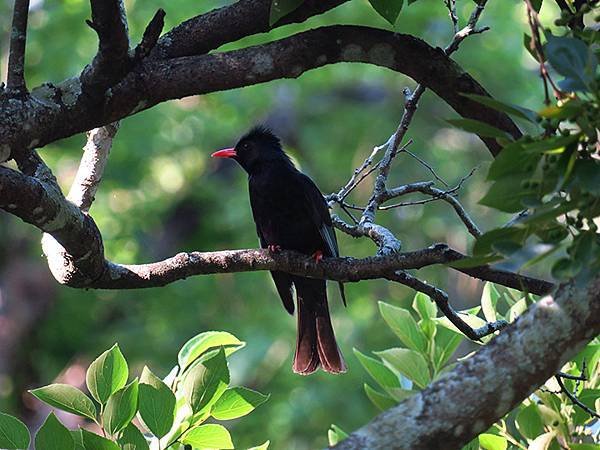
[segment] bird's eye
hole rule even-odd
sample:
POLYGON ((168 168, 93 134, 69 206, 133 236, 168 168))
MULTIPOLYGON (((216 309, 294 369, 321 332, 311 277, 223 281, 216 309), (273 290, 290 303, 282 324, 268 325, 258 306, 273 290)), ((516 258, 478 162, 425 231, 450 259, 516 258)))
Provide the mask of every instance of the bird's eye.
POLYGON ((244 150, 248 150, 250 147, 248 143, 244 143, 242 146, 243 151, 244 150))

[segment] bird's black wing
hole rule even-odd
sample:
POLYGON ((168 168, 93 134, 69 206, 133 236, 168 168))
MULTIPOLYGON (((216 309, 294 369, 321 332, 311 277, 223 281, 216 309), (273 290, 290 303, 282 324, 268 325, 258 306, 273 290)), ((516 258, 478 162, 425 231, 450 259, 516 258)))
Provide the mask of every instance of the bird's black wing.
MULTIPOLYGON (((287 312, 293 315, 294 311, 294 305, 292 289, 292 278, 289 274, 279 271, 271 271, 271 275, 276 286, 278 293, 287 312)), ((256 229, 261 248, 267 248, 268 245, 264 239, 258 224, 257 223, 256 229)))
MULTIPOLYGON (((326 247, 323 249, 326 256, 335 257, 339 257, 339 249, 328 206, 321 192, 311 179, 300 172, 299 175, 303 188, 305 203, 305 208, 314 225, 318 228, 321 237, 326 247)), ((343 283, 339 282, 339 288, 343 303, 346 307, 346 301, 343 283)))

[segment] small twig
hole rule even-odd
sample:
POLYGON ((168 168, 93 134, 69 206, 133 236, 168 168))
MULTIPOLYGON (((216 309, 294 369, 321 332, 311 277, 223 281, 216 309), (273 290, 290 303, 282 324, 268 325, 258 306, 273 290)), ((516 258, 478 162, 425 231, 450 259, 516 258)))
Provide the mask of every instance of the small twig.
POLYGON ((508 326, 508 322, 501 320, 488 323, 480 328, 474 329, 464 321, 456 311, 452 307, 449 302, 448 295, 443 291, 410 275, 406 272, 402 271, 397 271, 385 277, 390 280, 398 282, 415 290, 426 294, 431 298, 446 317, 464 334, 472 340, 479 341, 484 337, 502 329, 508 326))
POLYGON ((27 92, 24 74, 24 68, 27 28, 29 5, 29 0, 15 0, 13 14, 9 53, 7 80, 7 90, 9 93, 20 94, 27 92))
POLYGON ((461 188, 463 184, 474 172, 477 168, 473 168, 470 173, 463 177, 454 188, 443 191, 432 186, 433 182, 421 183, 414 183, 410 185, 401 186, 397 188, 387 191, 385 197, 384 201, 414 192, 420 192, 431 196, 431 198, 408 202, 402 202, 386 206, 379 206, 378 210, 387 210, 400 207, 425 204, 437 200, 443 200, 449 203, 454 209, 459 217, 465 225, 467 229, 473 236, 478 237, 482 234, 480 230, 475 223, 470 217, 462 205, 454 195, 461 188))
POLYGON ((489 27, 484 27, 480 29, 476 29, 476 26, 487 3, 487 0, 481 0, 476 6, 471 15, 465 27, 459 31, 455 33, 453 40, 445 49, 445 53, 449 56, 457 50, 461 42, 467 37, 473 34, 477 34, 489 30, 489 27))
POLYGON ((444 185, 444 186, 449 187, 449 185, 440 177, 439 177, 435 171, 432 166, 431 166, 425 161, 417 155, 413 153, 407 149, 405 149, 402 151, 408 154, 415 159, 422 165, 430 171, 434 177, 436 179, 444 185))
POLYGON ((562 380, 563 377, 560 375, 556 375, 555 378, 560 388, 561 388, 561 392, 565 394, 571 401, 582 409, 587 413, 593 417, 600 418, 600 414, 599 414, 584 404, 578 399, 576 395, 569 391, 564 384, 562 380))
POLYGON ((454 34, 458 33, 459 29, 458 19, 456 7, 456 0, 444 0, 450 16, 453 26, 453 32, 454 34))
POLYGON ((89 211, 102 178, 114 137, 119 127, 119 122, 114 123, 100 128, 93 129, 87 133, 87 142, 84 148, 84 154, 81 159, 80 165, 68 195, 67 198, 85 212, 89 211))
POLYGON ((363 162, 359 167, 355 169, 352 176, 345 186, 341 188, 337 194, 337 198, 343 201, 353 189, 357 187, 360 183, 378 167, 378 165, 371 168, 367 173, 362 173, 372 164, 377 153, 388 145, 392 138, 391 136, 386 143, 380 146, 374 147, 370 155, 363 162))
POLYGON ((163 9, 158 9, 157 11, 148 25, 145 30, 141 41, 135 49, 134 54, 134 60, 139 61, 145 58, 155 46, 162 32, 164 25, 164 18, 166 14, 163 9))

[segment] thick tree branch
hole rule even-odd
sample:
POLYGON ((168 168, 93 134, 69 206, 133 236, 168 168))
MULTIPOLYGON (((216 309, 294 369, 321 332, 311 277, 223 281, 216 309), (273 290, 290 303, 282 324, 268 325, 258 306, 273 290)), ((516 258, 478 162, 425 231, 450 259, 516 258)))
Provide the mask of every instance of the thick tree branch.
POLYGON ((91 64, 86 67, 82 73, 80 79, 83 91, 95 95, 103 95, 105 89, 111 86, 125 74, 129 67, 129 40, 127 19, 123 0, 91 0, 92 19, 86 22, 98 34, 99 44, 98 51, 91 64))
MULTIPOLYGON (((11 148, 20 145, 28 147, 42 146, 52 141, 113 122, 167 100, 257 84, 281 78, 294 78, 309 70, 340 62, 360 62, 378 65, 406 74, 434 91, 464 117, 476 118, 519 137, 520 131, 508 116, 464 97, 460 93, 487 95, 486 91, 443 52, 414 37, 366 27, 340 25, 309 30, 278 41, 230 52, 162 60, 148 58, 138 65, 116 85, 106 91, 101 108, 94 100, 82 95, 80 82, 75 79, 69 80, 58 86, 45 85, 32 92, 36 99, 18 106, 6 102, 0 106, 0 140, 11 148)), ((485 138, 486 144, 493 154, 497 154, 501 148, 495 141, 485 138)))
POLYGON ((197 16, 186 21, 174 28, 162 37, 152 55, 156 59, 166 59, 184 56, 201 55, 209 52, 224 44, 236 41, 244 37, 269 31, 282 25, 293 23, 300 23, 313 16, 321 14, 344 3, 349 0, 306 0, 294 11, 272 26, 269 25, 270 8, 272 4, 272 0, 241 0, 236 3, 219 8, 202 15, 197 16))
POLYGON ((26 42, 27 26, 29 10, 29 0, 15 0, 13 14, 12 27, 10 41, 7 80, 7 94, 21 94, 26 92, 26 87, 24 75, 24 67, 26 42))
POLYGON ((545 297, 532 306, 503 332, 470 358, 458 363, 455 369, 399 405, 381 414, 334 447, 339 450, 372 449, 400 449, 421 450, 460 448, 506 414, 544 382, 559 371, 562 366, 600 332, 600 275, 583 287, 573 283, 561 286, 554 297, 545 297))

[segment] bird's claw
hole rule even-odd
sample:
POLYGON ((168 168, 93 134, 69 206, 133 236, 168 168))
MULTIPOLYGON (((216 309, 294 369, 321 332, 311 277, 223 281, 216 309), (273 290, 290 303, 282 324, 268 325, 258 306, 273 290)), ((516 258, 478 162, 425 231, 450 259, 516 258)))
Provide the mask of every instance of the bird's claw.
POLYGON ((282 251, 282 247, 276 244, 269 244, 267 247, 268 251, 273 254, 276 254, 282 251))
POLYGON ((320 250, 318 250, 313 253, 312 258, 316 261, 314 262, 319 263, 323 258, 323 252, 320 250))

